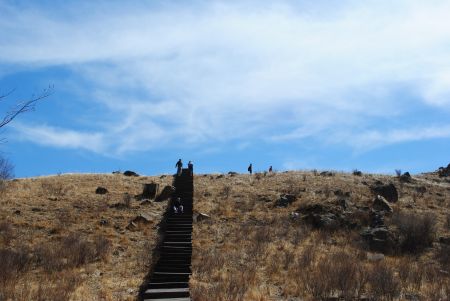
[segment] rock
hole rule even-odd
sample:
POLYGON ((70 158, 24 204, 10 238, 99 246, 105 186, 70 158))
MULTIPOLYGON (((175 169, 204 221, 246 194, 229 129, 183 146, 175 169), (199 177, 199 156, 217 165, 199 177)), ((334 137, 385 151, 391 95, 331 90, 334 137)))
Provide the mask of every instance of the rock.
POLYGON ((333 176, 334 174, 332 172, 326 171, 324 171, 319 174, 322 176, 333 176))
POLYGON ((441 244, 450 245, 450 236, 446 236, 446 237, 443 236, 439 238, 439 241, 441 244))
POLYGON ((168 185, 169 186, 165 186, 163 190, 161 192, 156 198, 155 201, 159 202, 164 201, 170 198, 175 191, 175 187, 168 185))
POLYGON ((383 185, 381 182, 377 181, 375 185, 371 187, 372 192, 376 195, 380 195, 385 198, 388 202, 393 203, 397 202, 398 200, 398 193, 396 188, 394 184, 390 183, 392 184, 383 185))
POLYGON ((142 213, 136 217, 127 225, 126 229, 132 231, 136 230, 142 225, 148 224, 152 222, 151 217, 145 214, 142 213))
POLYGON ((377 195, 374 201, 373 202, 373 209, 377 211, 383 211, 391 213, 393 212, 393 209, 389 203, 383 196, 377 195))
POLYGON ((108 220, 104 219, 101 219, 99 223, 101 226, 105 226, 109 224, 108 220))
POLYGON ((449 177, 450 175, 450 165, 449 163, 447 167, 440 167, 437 172, 438 172, 439 177, 449 177))
POLYGON ((40 212, 43 210, 41 208, 33 207, 31 210, 34 212, 40 212))
POLYGON ((120 203, 115 203, 109 206, 109 208, 122 209, 128 208, 128 206, 126 204, 122 203, 118 202, 120 203))
POLYGON ((150 200, 146 199, 144 200, 139 204, 143 206, 151 205, 152 202, 150 200))
POLYGON ((121 174, 121 172, 119 171, 113 171, 112 174, 121 174))
POLYGON ((350 209, 353 205, 349 200, 345 199, 338 199, 337 201, 337 205, 341 207, 342 207, 343 210, 346 210, 350 209))
POLYGON ((20 210, 16 210, 15 209, 14 214, 19 215, 21 214, 21 211, 20 210))
POLYGON ((316 214, 312 215, 312 225, 317 228, 324 228, 332 230, 332 229, 336 229, 340 226, 340 222, 335 214, 331 213, 327 213, 325 214, 316 214))
POLYGON ((369 214, 370 224, 371 227, 375 228, 384 226, 384 211, 376 211, 372 210, 369 214))
POLYGON ((141 198, 150 199, 154 199, 156 196, 158 192, 159 188, 159 184, 153 183, 149 183, 151 184, 144 184, 143 187, 143 192, 141 196, 141 198))
POLYGON ((102 187, 97 187, 96 191, 94 192, 97 194, 104 194, 108 193, 108 190, 106 188, 102 187))
POLYGON ((334 194, 339 197, 350 197, 351 192, 350 194, 350 192, 345 192, 345 193, 340 189, 338 189, 334 191, 334 194))
POLYGON ((364 230, 360 233, 363 238, 369 245, 369 247, 372 251, 379 252, 386 254, 387 253, 392 253, 396 248, 397 250, 398 240, 393 233, 389 231, 387 227, 378 227, 374 228, 368 228, 364 230))
POLYGON ((127 171, 124 172, 123 175, 128 176, 138 177, 139 175, 136 173, 132 171, 127 170, 127 171))
POLYGON ((227 175, 234 176, 235 176, 239 173, 231 171, 227 173, 229 174, 227 175))
POLYGON ((209 219, 212 218, 208 215, 203 213, 198 212, 200 213, 195 213, 193 216, 194 223, 195 222, 199 222, 203 220, 209 219))
POLYGON ((367 253, 367 259, 370 261, 377 261, 384 260, 385 256, 384 254, 380 253, 367 253))
POLYGON ((275 202, 275 206, 278 207, 286 207, 292 203, 296 200, 296 196, 291 194, 283 194, 285 195, 281 195, 280 199, 279 199, 275 202))
POLYGON ((404 174, 400 176, 400 181, 403 182, 411 182, 412 180, 412 178, 409 172, 405 172, 404 174))
POLYGON ((354 170, 353 173, 353 175, 358 176, 362 176, 362 172, 358 170, 354 170))
POLYGON ((405 293, 404 295, 404 299, 410 301, 418 301, 422 300, 421 296, 417 294, 411 293, 405 293))

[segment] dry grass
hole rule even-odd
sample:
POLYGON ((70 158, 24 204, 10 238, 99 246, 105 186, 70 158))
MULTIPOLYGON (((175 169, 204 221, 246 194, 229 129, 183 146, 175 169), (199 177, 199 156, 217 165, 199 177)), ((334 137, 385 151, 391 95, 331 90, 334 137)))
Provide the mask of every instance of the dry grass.
POLYGON ((243 175, 196 175, 195 180, 195 210, 211 215, 211 219, 195 224, 193 236, 193 273, 191 284, 193 300, 325 300, 331 297, 340 297, 344 300, 353 300, 358 296, 372 297, 378 300, 405 300, 406 294, 419 296, 425 300, 435 300, 448 297, 449 289, 448 247, 437 243, 437 237, 450 235, 448 224, 450 197, 450 182, 431 173, 415 177, 411 183, 401 183, 397 177, 381 175, 309 172, 305 171, 267 174, 243 175), (386 223, 401 235, 401 251, 373 260, 359 232, 370 223, 368 213, 354 212, 348 215, 360 222, 356 228, 339 226, 315 230, 306 222, 292 213, 299 207, 305 208, 312 204, 334 206, 339 199, 345 198, 359 207, 371 207, 374 197, 369 187, 377 181, 393 182, 399 191, 400 199, 394 206, 395 217, 386 216, 386 223), (294 194, 297 200, 286 208, 278 208, 273 205, 281 194, 294 194), (424 239, 414 246, 411 240, 424 239))
POLYGON ((60 175, 58 176, 14 180, 6 182, 1 194, 0 207, 0 256, 0 300, 134 300, 145 275, 150 268, 152 250, 157 242, 157 226, 165 209, 166 202, 142 205, 131 197, 142 192, 142 184, 154 182, 164 185, 171 184, 172 177, 126 177, 122 175, 60 175), (141 213, 145 213, 152 218, 152 222, 132 232, 125 229, 129 221, 141 213), (109 192, 103 195, 94 194, 98 185, 107 188, 109 192), (118 203, 125 206, 111 206, 118 203))

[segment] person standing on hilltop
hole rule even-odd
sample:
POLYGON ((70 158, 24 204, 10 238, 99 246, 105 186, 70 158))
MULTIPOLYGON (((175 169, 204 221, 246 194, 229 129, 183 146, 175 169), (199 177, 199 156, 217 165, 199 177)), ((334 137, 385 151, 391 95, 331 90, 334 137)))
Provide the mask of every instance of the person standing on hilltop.
POLYGON ((271 165, 269 168, 269 173, 272 173, 273 169, 271 165))
POLYGON ((248 172, 250 173, 251 176, 252 174, 252 164, 251 162, 248 168, 248 172))
POLYGON ((192 161, 189 161, 188 165, 188 169, 191 176, 193 176, 193 165, 192 161))
POLYGON ((183 164, 181 159, 179 159, 175 166, 177 169, 177 176, 180 176, 182 172, 182 170, 183 164))

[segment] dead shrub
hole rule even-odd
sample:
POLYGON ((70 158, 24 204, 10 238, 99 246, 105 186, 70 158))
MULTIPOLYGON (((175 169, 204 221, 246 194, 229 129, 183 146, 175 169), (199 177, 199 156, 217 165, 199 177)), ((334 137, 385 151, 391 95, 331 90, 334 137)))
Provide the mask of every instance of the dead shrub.
POLYGON ((435 237, 436 221, 435 216, 431 214, 420 215, 414 214, 402 213, 400 212, 393 217, 392 221, 394 225, 396 225, 399 231, 400 239, 400 250, 404 253, 417 254, 423 252, 425 248, 430 247, 433 242, 435 237))
POLYGON ((126 208, 130 208, 131 206, 132 197, 131 196, 129 193, 125 193, 123 197, 123 204, 124 204, 126 208))
POLYGON ((0 237, 2 241, 2 242, 5 246, 9 246, 10 243, 15 236, 14 230, 10 222, 5 221, 0 223, 0 237))
POLYGON ((450 245, 441 244, 440 248, 436 251, 435 257, 439 262, 441 264, 442 268, 448 272, 450 271, 450 245))
POLYGON ((373 297, 377 300, 392 300, 399 295, 400 291, 400 284, 396 278, 393 269, 388 266, 384 261, 373 266, 369 273, 369 277, 368 278, 370 286, 370 291, 373 297))
POLYGON ((94 245, 81 238, 79 234, 71 234, 62 240, 61 245, 61 251, 64 256, 67 260, 69 266, 74 267, 78 267, 92 261, 96 258, 96 251, 94 245))
POLYGON ((28 254, 26 250, 19 250, 15 251, 8 249, 0 249, 0 259, 1 257, 0 264, 0 283, 3 287, 10 281, 18 277, 21 273, 25 271, 28 266, 29 262, 29 258, 28 254))
POLYGON ((32 300, 43 301, 69 300, 71 296, 81 282, 80 277, 74 272, 70 271, 63 271, 65 272, 54 273, 56 274, 47 275, 46 281, 41 281, 37 290, 31 297, 32 300))
POLYGON ((108 256, 109 252, 110 249, 112 245, 110 240, 104 237, 104 236, 99 235, 95 237, 93 242, 95 251, 95 257, 100 259, 102 260, 106 260, 108 256))

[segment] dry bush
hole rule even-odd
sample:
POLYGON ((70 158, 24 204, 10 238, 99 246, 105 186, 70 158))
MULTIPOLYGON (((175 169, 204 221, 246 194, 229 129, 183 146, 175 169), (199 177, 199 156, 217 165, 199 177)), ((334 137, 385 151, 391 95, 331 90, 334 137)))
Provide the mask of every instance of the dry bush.
POLYGON ((13 281, 17 279, 21 273, 25 271, 29 265, 29 258, 27 250, 19 250, 15 251, 8 249, 0 249, 0 283, 1 287, 6 287, 10 281, 13 281))
POLYGON ((430 214, 421 215, 404 213, 400 212, 393 217, 392 222, 398 227, 400 238, 400 251, 403 253, 417 254, 423 252, 425 248, 430 247, 434 241, 436 226, 436 220, 434 215, 430 214))
POLYGON ((48 197, 54 198, 57 200, 61 199, 63 197, 67 194, 68 190, 69 189, 67 185, 66 186, 62 180, 59 181, 49 180, 47 181, 42 181, 41 186, 43 195, 47 196, 48 197))
POLYGON ((440 248, 438 249, 437 249, 435 257, 439 262, 441 264, 442 268, 448 272, 450 272, 450 247, 449 245, 441 244, 440 248))
POLYGON ((395 275, 394 270, 390 267, 384 262, 381 262, 373 266, 369 273, 370 273, 368 278, 370 287, 370 291, 373 297, 377 300, 392 300, 399 295, 401 289, 400 284, 395 275))
POLYGON ((123 204, 124 204, 126 208, 130 208, 131 206, 132 198, 130 194, 129 193, 125 193, 123 197, 123 204))
POLYGON ((15 236, 14 230, 10 222, 4 221, 0 223, 0 237, 3 244, 3 245, 8 246, 15 236))
POLYGON ((98 259, 106 260, 111 246, 111 244, 109 240, 101 236, 96 236, 93 243, 81 238, 79 234, 72 234, 62 239, 59 243, 50 244, 41 246, 36 249, 34 260, 38 266, 42 266, 47 273, 51 273, 61 271, 70 268, 79 267, 83 265, 94 261, 98 259))

